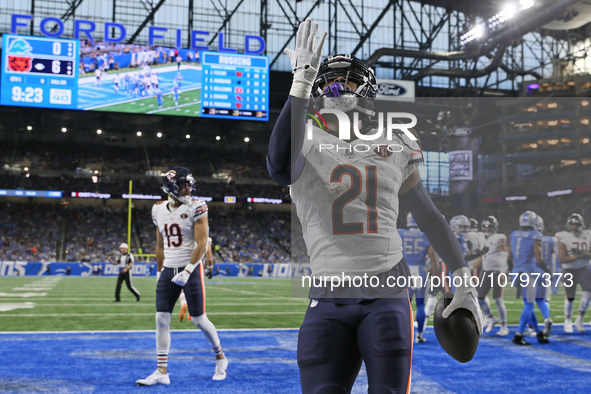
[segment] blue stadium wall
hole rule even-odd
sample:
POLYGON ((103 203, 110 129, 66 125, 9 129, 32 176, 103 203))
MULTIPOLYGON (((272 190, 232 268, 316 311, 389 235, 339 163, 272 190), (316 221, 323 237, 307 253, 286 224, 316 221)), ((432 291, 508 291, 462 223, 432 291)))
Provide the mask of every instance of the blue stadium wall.
MULTIPOLYGON (((70 266, 70 276, 115 276, 119 274, 119 267, 107 262, 92 263, 60 262, 45 263, 39 262, 11 261, 0 261, 0 276, 41 276, 52 275, 63 276, 67 275, 67 267, 70 266)), ((290 277, 297 273, 301 273, 302 267, 298 265, 284 264, 229 264, 223 263, 214 265, 214 276, 241 277, 290 277)), ((156 263, 148 263, 136 262, 133 267, 132 272, 133 276, 156 276, 156 263)))

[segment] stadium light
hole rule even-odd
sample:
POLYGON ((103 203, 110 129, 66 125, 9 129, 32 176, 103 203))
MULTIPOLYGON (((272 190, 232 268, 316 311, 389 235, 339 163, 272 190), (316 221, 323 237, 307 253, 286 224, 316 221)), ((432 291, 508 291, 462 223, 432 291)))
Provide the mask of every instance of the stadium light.
POLYGON ((221 138, 220 136, 216 136, 216 138, 214 138, 218 141, 222 139, 221 138))
POLYGON ((589 101, 585 100, 581 102, 581 104, 584 108, 585 107, 589 105, 589 101))
POLYGON ((498 15, 499 15, 498 20, 501 24, 502 23, 514 17, 516 10, 515 6, 510 4, 505 7, 498 15))
POLYGON ((477 40, 484 37, 486 32, 494 32, 502 28, 504 23, 514 18, 519 13, 532 7, 536 4, 534 0, 520 0, 518 4, 507 4, 501 11, 487 19, 487 20, 475 26, 466 33, 460 36, 460 44, 463 45, 467 44, 472 41, 477 40))
POLYGON ((191 135, 190 134, 186 134, 185 138, 186 136, 186 139, 190 139, 191 137, 191 135))
POLYGON ((588 139, 590 138, 584 138, 582 141, 583 144, 588 144, 590 140, 588 139))
POLYGON ((139 137, 141 137, 142 136, 142 132, 141 131, 137 131, 136 135, 139 137))
POLYGON ((66 127, 62 127, 61 130, 63 133, 67 132, 67 128, 66 127))
POLYGON ((33 127, 29 125, 28 127, 27 125, 27 130, 31 131, 33 128, 33 127))
POLYGON ((245 137, 244 140, 244 141, 248 143, 250 140, 250 138, 249 137, 245 137))
POLYGON ((97 131, 96 131, 98 135, 101 135, 102 134, 102 130, 101 129, 97 129, 97 131))
POLYGON ((24 171, 29 171, 29 168, 28 167, 24 167, 24 171))
POLYGON ((161 138, 162 137, 162 133, 160 132, 158 132, 157 135, 158 138, 161 138))

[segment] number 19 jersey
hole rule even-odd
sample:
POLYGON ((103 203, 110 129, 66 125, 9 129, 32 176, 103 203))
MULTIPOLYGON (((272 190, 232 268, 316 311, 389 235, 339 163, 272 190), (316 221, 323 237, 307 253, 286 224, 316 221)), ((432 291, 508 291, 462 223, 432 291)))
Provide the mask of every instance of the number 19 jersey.
POLYGON ((347 143, 328 133, 314 127, 314 140, 305 139, 302 154, 306 162, 299 178, 290 188, 290 194, 296 206, 297 214, 302 226, 304 240, 310 257, 312 276, 333 275, 375 275, 391 270, 403 257, 402 243, 396 227, 399 206, 398 193, 402 184, 422 161, 422 154, 417 143, 406 136, 400 137, 394 134, 391 141, 383 137, 370 141, 357 140, 347 143))
POLYGON ((208 210, 207 204, 202 200, 193 200, 188 204, 182 204, 176 208, 172 208, 169 202, 163 201, 156 203, 152 209, 152 218, 154 223, 158 228, 163 237, 164 245, 164 267, 174 268, 179 267, 183 267, 190 262, 193 252, 197 246, 194 234, 194 223, 202 217, 207 214, 208 210))

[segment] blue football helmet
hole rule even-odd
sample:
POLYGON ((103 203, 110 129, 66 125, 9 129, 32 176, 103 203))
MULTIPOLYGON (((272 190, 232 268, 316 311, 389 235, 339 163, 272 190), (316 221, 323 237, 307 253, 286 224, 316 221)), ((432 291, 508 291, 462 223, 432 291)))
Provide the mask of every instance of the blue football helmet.
POLYGON ((416 222, 412 216, 413 215, 409 212, 407 215, 406 222, 407 220, 407 226, 409 229, 412 228, 417 228, 419 227, 416 222))
POLYGON ((541 232, 543 232, 544 228, 544 222, 542 217, 540 216, 536 216, 534 223, 534 230, 541 232))
POLYGON ((470 220, 464 215, 458 215, 453 217, 450 221, 450 225, 452 229, 453 232, 457 235, 462 235, 467 233, 470 227, 470 220))
POLYGON ((191 195, 196 189, 195 179, 187 168, 178 166, 168 170, 162 177, 163 187, 162 185, 162 190, 176 199, 183 204, 188 204, 192 199, 191 195), (190 195, 185 196, 180 193, 188 183, 191 193, 190 195))
POLYGON ((529 227, 534 228, 535 224, 535 220, 537 216, 536 212, 531 211, 527 211, 520 215, 519 219, 519 223, 520 227, 529 227))

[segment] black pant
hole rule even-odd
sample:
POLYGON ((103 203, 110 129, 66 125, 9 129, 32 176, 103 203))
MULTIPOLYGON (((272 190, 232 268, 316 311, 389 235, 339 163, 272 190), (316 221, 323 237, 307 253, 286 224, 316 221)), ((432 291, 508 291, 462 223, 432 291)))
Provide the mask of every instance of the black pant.
POLYGON ((366 365, 370 393, 401 393, 408 392, 412 359, 413 337, 413 316, 406 290, 403 297, 362 301, 358 304, 338 304, 331 302, 323 302, 311 301, 298 335, 297 360, 300 372, 300 380, 303 393, 350 393, 363 360, 366 365))
POLYGON ((120 272, 118 278, 116 287, 115 298, 118 301, 120 301, 120 293, 123 281, 125 281, 126 284, 129 290, 135 295, 138 300, 141 294, 135 289, 135 288, 132 283, 131 272, 128 270, 124 272, 125 273, 120 272))

